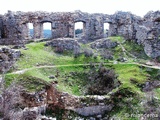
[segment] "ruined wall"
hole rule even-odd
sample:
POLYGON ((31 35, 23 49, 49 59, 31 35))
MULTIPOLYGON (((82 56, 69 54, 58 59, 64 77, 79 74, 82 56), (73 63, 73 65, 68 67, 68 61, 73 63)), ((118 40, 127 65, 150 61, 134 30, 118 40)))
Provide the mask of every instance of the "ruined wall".
POLYGON ((33 39, 38 39, 43 38, 43 23, 48 22, 52 23, 51 24, 52 38, 56 38, 67 37, 74 38, 75 23, 78 22, 83 22, 84 29, 83 30, 83 35, 82 39, 87 39, 85 40, 92 39, 103 38, 103 14, 92 14, 84 13, 80 11, 70 12, 59 12, 51 13, 39 11, 35 12, 22 12, 20 11, 16 12, 8 11, 8 13, 3 16, 3 38, 5 38, 5 41, 4 39, 0 39, 0 44, 14 44, 23 43, 24 40, 32 39, 29 34, 28 22, 29 23, 33 23, 34 34, 33 39))
POLYGON ((0 15, 0 40, 2 37, 3 25, 3 19, 2 18, 4 17, 0 15))
POLYGON ((145 52, 149 57, 156 58, 160 56, 160 38, 159 40, 160 32, 160 11, 153 12, 153 11, 148 12, 144 17, 144 18, 139 17, 128 12, 123 12, 119 11, 121 12, 116 12, 116 13, 110 16, 110 25, 109 36, 115 36, 119 35, 124 37, 127 40, 131 40, 139 44, 144 46, 144 50, 145 52))
POLYGON ((124 36, 126 40, 127 39, 134 39, 136 34, 136 29, 134 28, 138 25, 139 26, 141 24, 142 20, 142 18, 134 15, 128 12, 123 12, 119 11, 119 12, 114 13, 116 14, 111 15, 110 20, 111 20, 110 23, 110 27, 109 36, 113 36, 117 35, 124 36))
POLYGON ((59 38, 57 39, 55 39, 46 43, 45 45, 48 46, 56 47, 58 49, 64 51, 65 50, 69 50, 80 49, 80 45, 79 45, 78 41, 72 38, 61 38, 63 39, 59 38))
POLYGON ((0 47, 0 74, 4 73, 10 70, 10 69, 18 58, 19 58, 21 53, 20 52, 19 50, 10 49, 9 47, 0 47))
POLYGON ((93 14, 91 17, 91 19, 89 27, 90 31, 89 35, 91 39, 94 39, 103 38, 104 35, 103 24, 104 19, 103 21, 104 18, 104 15, 100 14, 93 14))
POLYGON ((138 44, 142 44, 144 46, 144 50, 147 55, 153 58, 156 58, 160 56, 160 37, 159 39, 160 35, 160 11, 154 11, 156 12, 151 11, 149 12, 144 16, 144 21, 143 19, 142 25, 138 26, 137 27, 136 37, 138 44))
POLYGON ((112 15, 102 14, 99 13, 91 14, 79 11, 71 12, 58 12, 52 13, 39 11, 35 12, 20 12, 22 11, 15 12, 9 11, 4 15, 0 15, 0 44, 17 44, 15 45, 24 44, 28 39, 39 39, 43 38, 43 23, 48 22, 52 23, 51 24, 52 38, 61 38, 65 37, 74 38, 75 30, 75 22, 83 22, 83 34, 81 39, 86 40, 93 40, 105 37, 104 36, 104 23, 109 23, 109 27, 108 36, 115 36, 119 35, 124 37, 127 40, 132 40, 144 46, 144 49, 147 55, 153 58, 160 56, 160 44, 159 40, 160 32, 160 11, 153 12, 153 11, 149 12, 142 18, 138 16, 134 15, 129 12, 125 12, 119 11, 112 15), (28 23, 33 23, 34 33, 33 38, 29 34, 28 23))

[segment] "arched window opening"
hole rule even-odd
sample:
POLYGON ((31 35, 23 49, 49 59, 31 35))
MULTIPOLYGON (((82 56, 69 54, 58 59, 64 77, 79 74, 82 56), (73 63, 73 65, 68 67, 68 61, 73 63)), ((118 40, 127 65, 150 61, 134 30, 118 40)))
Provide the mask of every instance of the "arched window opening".
POLYGON ((48 38, 52 38, 51 24, 50 22, 47 22, 43 23, 43 38, 50 39, 48 38))
POLYGON ((104 37, 108 37, 109 25, 109 23, 104 23, 103 27, 104 31, 104 37))
POLYGON ((74 33, 75 33, 74 37, 76 38, 80 38, 84 36, 84 33, 85 29, 84 31, 85 26, 84 22, 76 22, 75 24, 75 28, 74 33))
POLYGON ((30 39, 33 39, 34 35, 33 23, 28 23, 28 31, 29 33, 28 34, 30 39))

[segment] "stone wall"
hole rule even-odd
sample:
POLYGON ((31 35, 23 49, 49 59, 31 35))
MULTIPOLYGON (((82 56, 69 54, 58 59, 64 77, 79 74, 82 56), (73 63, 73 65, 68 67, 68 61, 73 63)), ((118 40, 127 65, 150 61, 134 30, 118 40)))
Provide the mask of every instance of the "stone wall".
POLYGON ((50 46, 55 47, 61 51, 62 49, 62 51, 67 50, 71 50, 80 49, 80 46, 77 40, 70 38, 57 38, 59 39, 54 39, 51 41, 46 43, 46 46, 50 46))
POLYGON ((4 17, 0 15, 0 40, 2 37, 3 25, 3 19, 2 18, 4 17))
POLYGON ((54 12, 56 13, 51 12, 51 13, 39 11, 35 12, 23 12, 19 11, 17 12, 7 11, 9 12, 2 16, 3 24, 3 34, 0 36, 3 38, 7 38, 5 42, 6 43, 2 42, 5 40, 1 39, 0 40, 0 44, 12 44, 16 43, 16 42, 12 42, 14 38, 18 43, 18 42, 26 40, 31 39, 29 33, 28 23, 33 23, 34 34, 33 39, 38 39, 43 38, 43 23, 48 22, 52 23, 51 24, 52 38, 56 38, 67 37, 74 38, 74 34, 75 24, 77 22, 83 22, 84 29, 83 30, 84 32, 83 39, 89 40, 87 39, 95 39, 102 38, 103 36, 103 23, 105 16, 104 14, 93 14, 85 13, 80 11, 70 12, 54 12), (9 39, 13 39, 12 40, 9 41, 9 39))
POLYGON ((109 49, 112 48, 116 47, 118 44, 117 42, 113 42, 109 39, 102 38, 104 39, 101 39, 97 41, 95 41, 95 42, 90 44, 90 46, 92 49, 103 48, 109 49))
POLYGON ((3 18, 4 20, 4 15, 0 15, 0 33, 1 31, 0 38, 0 43, 2 43, 1 40, 6 37, 5 36, 4 29, 7 27, 3 24, 4 22, 3 18))
POLYGON ((128 12, 122 12, 120 11, 110 16, 110 21, 109 36, 115 36, 119 35, 124 37, 127 40, 131 40, 135 42, 144 46, 144 50, 146 54, 150 57, 155 58, 160 57, 160 36, 160 11, 154 11, 156 12, 151 11, 147 13, 144 17, 144 18, 139 17, 128 12))
POLYGON ((13 65, 17 58, 18 59, 20 56, 20 51, 11 49, 7 47, 4 47, 0 48, 0 73, 3 73, 8 71, 13 65))
MULTIPOLYGON (((47 85, 46 86, 46 87, 41 90, 35 92, 31 92, 27 91, 24 87, 21 86, 16 83, 17 84, 12 84, 6 89, 5 94, 6 95, 4 105, 0 104, 0 112, 4 113, 3 119, 6 120, 53 120, 55 119, 51 117, 49 118, 45 116, 47 111, 45 110, 55 113, 54 111, 58 109, 60 109, 64 111, 65 112, 65 110, 70 111, 68 110, 73 111, 77 113, 81 116, 89 116, 96 117, 98 113, 98 115, 104 114, 104 112, 108 112, 112 109, 114 105, 110 102, 110 98, 103 96, 96 95, 74 96, 69 94, 65 92, 59 92, 56 88, 56 83, 51 83, 47 85), (89 104, 88 101, 92 101, 89 104)), ((57 114, 63 115, 63 119, 65 114, 66 113, 58 112, 57 110, 56 114, 59 115, 57 114)), ((68 118, 68 114, 66 114, 66 119, 68 118)), ((0 102, 1 104, 1 100, 0 98, 0 102)))
POLYGON ((104 37, 104 23, 109 23, 109 27, 108 36, 115 36, 119 35, 124 37, 127 40, 133 40, 138 44, 142 44, 147 55, 153 58, 156 58, 160 56, 160 50, 159 48, 160 44, 159 40, 160 30, 160 11, 154 11, 156 12, 150 11, 142 18, 133 14, 129 12, 125 12, 119 11, 112 15, 102 14, 99 13, 91 14, 79 11, 71 12, 44 12, 40 11, 34 12, 20 12, 22 11, 15 12, 9 11, 4 15, 0 15, 0 44, 24 44, 27 40, 31 39, 29 32, 28 23, 33 23, 34 30, 34 34, 33 39, 39 39, 43 38, 43 23, 47 22, 51 22, 52 39, 59 38, 74 38, 74 31, 76 22, 83 22, 83 34, 81 38, 83 40, 92 40, 99 39, 104 37))
POLYGON ((124 38, 127 39, 134 39, 136 34, 136 30, 135 28, 136 26, 141 24, 142 20, 142 18, 132 14, 128 12, 123 12, 119 11, 112 15, 111 15, 110 19, 111 17, 111 22, 109 30, 109 36, 113 36, 118 35, 126 37, 124 38))
POLYGON ((159 39, 160 35, 160 11, 154 11, 156 12, 151 11, 149 12, 144 16, 144 20, 143 20, 142 24, 136 27, 136 36, 135 40, 136 39, 138 44, 142 44, 144 46, 144 50, 147 55, 153 58, 156 58, 160 56, 160 37, 159 39))

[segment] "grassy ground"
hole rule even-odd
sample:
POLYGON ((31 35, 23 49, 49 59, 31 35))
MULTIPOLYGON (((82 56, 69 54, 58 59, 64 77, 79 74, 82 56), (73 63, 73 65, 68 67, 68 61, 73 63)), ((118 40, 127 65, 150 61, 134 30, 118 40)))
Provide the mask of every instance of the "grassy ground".
POLYGON ((76 58, 74 58, 72 52, 67 53, 67 52, 62 53, 64 54, 55 53, 53 48, 44 46, 45 42, 42 42, 38 43, 31 43, 26 45, 26 46, 28 49, 27 50, 21 49, 22 55, 22 57, 17 61, 16 66, 19 69, 23 69, 32 67, 36 66, 51 65, 59 65, 76 64, 83 64, 93 62, 99 62, 103 61, 99 57, 95 59, 92 58, 94 57, 85 57, 84 54, 79 56, 76 58))
MULTIPOLYGON (((26 68, 30 68, 32 67, 48 65, 48 66, 59 65, 67 65, 78 64, 95 63, 108 62, 104 60, 98 55, 96 59, 91 56, 92 57, 87 57, 83 54, 74 59, 74 57, 71 51, 60 54, 54 52, 54 48, 44 46, 46 42, 34 42, 26 45, 27 49, 28 50, 21 49, 22 55, 20 59, 17 62, 15 66, 18 70, 21 70, 26 68)), ((24 76, 31 76, 35 78, 41 79, 45 81, 50 81, 52 80, 48 78, 49 75, 53 75, 58 74, 55 72, 59 71, 61 73, 61 77, 59 79, 58 77, 59 83, 59 89, 67 91, 74 94, 79 95, 83 93, 79 90, 80 88, 78 80, 80 81, 85 78, 83 78, 84 74, 80 73, 86 71, 82 66, 78 66, 80 67, 70 67, 52 68, 48 69, 50 68, 33 69, 26 72, 25 72, 24 76), (75 72, 73 71, 78 71, 80 75, 79 77, 83 76, 82 77, 82 78, 70 78, 70 77, 66 80, 65 75, 62 74, 68 74, 71 72, 75 72), (74 83, 74 79, 76 79, 78 84, 74 86, 75 82, 74 83), (69 87, 65 85, 68 83, 69 87), (69 83, 64 81, 70 81, 69 83)), ((147 75, 150 73, 146 73, 143 69, 140 69, 137 65, 125 64, 121 65, 117 64, 118 65, 112 65, 116 72, 119 76, 118 79, 123 83, 123 87, 130 87, 134 92, 138 92, 141 93, 140 89, 136 86, 140 86, 140 84, 143 84, 147 79, 147 75)), ((137 45, 135 45, 135 43, 130 42, 126 42, 123 38, 118 36, 119 37, 110 37, 111 41, 116 41, 122 44, 127 51, 132 54, 138 53, 138 52, 142 53, 144 52, 141 46, 137 45)), ((111 49, 114 53, 114 59, 113 61, 119 57, 120 56, 127 57, 123 55, 122 47, 118 46, 116 48, 112 49, 111 49)), ((89 47, 90 43, 86 44, 81 44, 83 50, 89 47)), ((16 79, 17 75, 14 76, 13 74, 10 75, 8 74, 9 79, 10 77, 16 79)), ((84 85, 82 82, 81 86, 84 86, 85 82, 84 81, 84 85)), ((22 76, 18 78, 23 78, 23 74, 22 76)), ((133 59, 129 56, 126 56, 131 58, 129 59, 133 59)), ((8 80, 8 84, 9 82, 11 80, 8 80)))
MULTIPOLYGON (((122 83, 119 87, 111 91, 109 94, 110 95, 119 91, 123 92, 125 94, 130 94, 134 92, 135 96, 129 96, 122 98, 116 95, 116 99, 119 99, 117 108, 113 110, 111 115, 115 115, 122 119, 125 118, 124 115, 126 113, 140 113, 143 111, 143 107, 141 104, 141 100, 145 99, 145 93, 141 90, 144 83, 150 79, 155 79, 159 80, 158 76, 157 76, 160 72, 157 70, 149 68, 141 67, 137 65, 133 64, 128 64, 126 63, 134 61, 134 58, 126 53, 126 57, 123 53, 121 46, 117 46, 117 47, 113 49, 109 49, 114 53, 114 58, 112 62, 116 60, 121 56, 130 59, 124 64, 112 64, 107 62, 107 60, 102 59, 100 55, 98 54, 97 58, 92 57, 86 57, 82 54, 76 58, 73 55, 70 51, 59 54, 54 52, 54 48, 44 46, 45 42, 41 42, 36 43, 32 43, 26 44, 27 50, 21 49, 22 55, 18 61, 16 62, 15 67, 18 70, 22 70, 28 68, 33 68, 33 69, 29 70, 22 74, 17 74, 7 73, 5 77, 8 86, 13 80, 17 82, 26 88, 30 91, 37 91, 41 89, 46 85, 52 81, 58 81, 57 87, 60 91, 64 91, 76 95, 84 95, 86 91, 86 87, 90 84, 90 80, 88 80, 87 73, 91 70, 90 66, 86 65, 80 65, 74 66, 75 64, 98 63, 106 63, 111 64, 105 66, 115 70, 115 71, 118 76, 118 80, 122 83), (40 66, 53 66, 56 65, 72 65, 70 66, 65 66, 61 67, 61 66, 53 68, 54 67, 48 68, 35 68, 33 67, 40 66), (48 78, 52 75, 56 76, 53 80, 48 78)), ((127 51, 131 54, 137 56, 137 61, 139 62, 144 61, 149 58, 144 54, 142 47, 132 42, 126 42, 123 38, 118 36, 119 37, 113 37, 109 38, 113 41, 119 41, 127 51)), ((160 88, 155 89, 155 96, 160 100, 160 88)), ((82 48, 85 49, 89 47, 89 44, 81 44, 82 48)), ((93 50, 94 52, 99 52, 94 50, 93 50)), ((134 118, 137 120, 139 118, 134 118)))
POLYGON ((141 86, 141 84, 143 84, 148 80, 147 75, 148 77, 147 71, 146 73, 145 69, 143 69, 139 68, 139 66, 131 64, 122 65, 121 63, 121 65, 119 64, 115 65, 114 66, 115 70, 119 76, 118 79, 122 82, 123 88, 132 88, 130 89, 134 91, 133 92, 141 94, 139 93, 142 93, 139 87, 136 86, 141 86))
POLYGON ((119 45, 115 48, 114 48, 110 50, 114 52, 114 58, 115 60, 121 57, 123 57, 129 59, 127 60, 131 62, 135 61, 143 63, 147 62, 145 61, 150 59, 152 59, 148 57, 145 53, 143 49, 143 46, 137 44, 132 41, 127 41, 122 38, 123 37, 118 36, 116 37, 110 37, 110 40, 114 41, 115 43, 115 41, 119 43, 123 46, 126 51, 126 53, 124 54, 121 46, 119 45), (136 59, 133 57, 134 55, 136 58, 136 59))

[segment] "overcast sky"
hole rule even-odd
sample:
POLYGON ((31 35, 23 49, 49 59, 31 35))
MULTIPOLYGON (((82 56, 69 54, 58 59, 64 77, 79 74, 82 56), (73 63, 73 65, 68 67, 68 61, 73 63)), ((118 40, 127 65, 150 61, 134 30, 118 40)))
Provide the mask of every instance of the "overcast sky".
POLYGON ((60 11, 58 12, 67 11, 81 10, 82 12, 95 13, 100 13, 113 14, 117 11, 129 11, 136 15, 141 16, 143 17, 147 12, 151 10, 155 11, 160 9, 160 0, 0 0, 0 14, 8 13, 7 12, 8 10, 15 11, 44 11, 55 12, 60 11))
POLYGON ((5 13, 9 10, 16 11, 40 11, 38 10, 47 11, 69 11, 80 10, 84 12, 95 13, 103 13, 112 14, 116 12, 117 11, 129 11, 133 13, 134 14, 141 16, 145 15, 148 11, 152 10, 156 11, 156 10, 160 9, 160 4, 159 6, 160 1, 158 0, 0 0, 0 6, 1 4, 0 10, 0 14, 4 14, 5 13))

